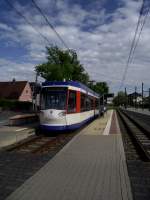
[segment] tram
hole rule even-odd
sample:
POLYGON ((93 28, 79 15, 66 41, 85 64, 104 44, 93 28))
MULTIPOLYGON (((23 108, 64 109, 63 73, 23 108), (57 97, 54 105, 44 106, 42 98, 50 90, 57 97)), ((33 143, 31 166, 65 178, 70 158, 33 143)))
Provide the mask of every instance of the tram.
POLYGON ((73 130, 79 128, 83 125, 95 118, 99 115, 99 95, 84 85, 79 82, 75 81, 66 81, 62 82, 58 81, 53 81, 49 82, 44 82, 42 85, 40 97, 40 112, 39 116, 40 120, 40 130, 51 131, 58 131, 73 130))

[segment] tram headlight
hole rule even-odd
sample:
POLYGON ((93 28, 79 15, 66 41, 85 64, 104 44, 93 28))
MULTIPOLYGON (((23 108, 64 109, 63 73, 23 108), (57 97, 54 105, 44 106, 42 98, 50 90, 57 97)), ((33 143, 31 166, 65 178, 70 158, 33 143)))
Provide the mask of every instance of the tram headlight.
POLYGON ((62 117, 66 115, 66 113, 67 112, 63 111, 58 114, 60 118, 61 117, 62 117))
POLYGON ((53 112, 54 111, 50 110, 50 114, 53 114, 53 112))

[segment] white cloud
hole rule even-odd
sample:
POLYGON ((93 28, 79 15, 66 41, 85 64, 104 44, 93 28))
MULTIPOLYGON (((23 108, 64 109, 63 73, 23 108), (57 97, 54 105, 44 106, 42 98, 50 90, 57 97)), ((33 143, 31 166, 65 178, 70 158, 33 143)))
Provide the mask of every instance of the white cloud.
POLYGON ((10 32, 14 30, 9 26, 7 24, 1 23, 0 23, 0 30, 6 31, 10 31, 10 32))
MULTIPOLYGON (((102 6, 103 2, 102 0, 101 5, 98 0, 95 5, 99 5, 99 11, 96 7, 89 12, 81 7, 80 4, 70 5, 67 0, 63 1, 43 0, 45 1, 37 1, 41 7, 47 14, 52 24, 54 24, 56 29, 68 45, 70 49, 75 49, 77 52, 82 63, 83 63, 86 70, 90 75, 92 79, 99 81, 108 81, 112 90, 118 90, 123 73, 125 67, 138 17, 138 13, 141 3, 140 1, 126 0, 127 1, 122 0, 123 6, 118 8, 112 13, 107 12, 102 6), (57 11, 54 16, 52 13, 52 7, 57 11), (51 3, 51 9, 49 12, 47 8, 51 3), (107 19, 111 18, 111 20, 107 19)), ((18 76, 24 73, 23 77, 27 79, 32 78, 34 68, 32 62, 29 64, 29 60, 39 63, 43 62, 45 59, 45 49, 46 43, 43 38, 40 37, 32 27, 28 25, 22 20, 14 18, 15 22, 16 32, 14 28, 0 22, 0 32, 7 34, 0 36, 1 41, 6 37, 15 42, 22 43, 28 52, 24 57, 28 58, 26 63, 21 64, 24 67, 20 67, 20 63, 10 63, 5 60, 6 64, 0 58, 0 66, 5 65, 13 64, 13 71, 5 67, 0 67, 1 77, 6 77, 2 79, 7 79, 6 73, 8 69, 10 79, 16 71, 18 76)), ((150 58, 149 57, 150 45, 149 47, 150 24, 148 21, 143 31, 140 42, 136 51, 133 64, 130 65, 128 70, 126 82, 134 87, 134 85, 140 85, 143 80, 148 86, 149 82, 149 78, 150 74, 149 65, 150 58)), ((35 25, 42 34, 46 36, 51 43, 56 44, 64 48, 62 44, 57 37, 44 21, 35 9, 33 9, 32 5, 27 5, 24 7, 20 8, 29 20, 35 25)), ((10 15, 15 15, 11 11, 10 15)))

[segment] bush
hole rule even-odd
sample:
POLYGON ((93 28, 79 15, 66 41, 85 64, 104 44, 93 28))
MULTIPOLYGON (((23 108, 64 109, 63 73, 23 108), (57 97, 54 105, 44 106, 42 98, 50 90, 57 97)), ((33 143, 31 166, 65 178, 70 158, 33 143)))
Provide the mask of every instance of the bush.
POLYGON ((32 108, 32 103, 30 102, 21 102, 14 100, 0 99, 0 107, 4 110, 8 110, 23 111, 30 111, 32 108))

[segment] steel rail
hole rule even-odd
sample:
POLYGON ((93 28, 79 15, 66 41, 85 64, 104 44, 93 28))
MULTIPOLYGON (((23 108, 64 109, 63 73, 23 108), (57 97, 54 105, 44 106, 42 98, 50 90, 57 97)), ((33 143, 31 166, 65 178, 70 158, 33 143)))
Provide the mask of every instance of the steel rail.
MULTIPOLYGON (((142 142, 137 135, 136 133, 140 133, 142 133, 140 134, 144 136, 146 135, 147 137, 146 131, 140 124, 136 124, 138 123, 134 121, 136 120, 134 120, 121 110, 118 110, 118 113, 129 134, 131 138, 133 143, 137 149, 138 153, 140 154, 142 159, 144 160, 142 161, 150 161, 150 155, 149 153, 144 146, 142 142), (135 130, 136 132, 135 134, 135 130)), ((148 139, 147 141, 149 141, 148 139)))

